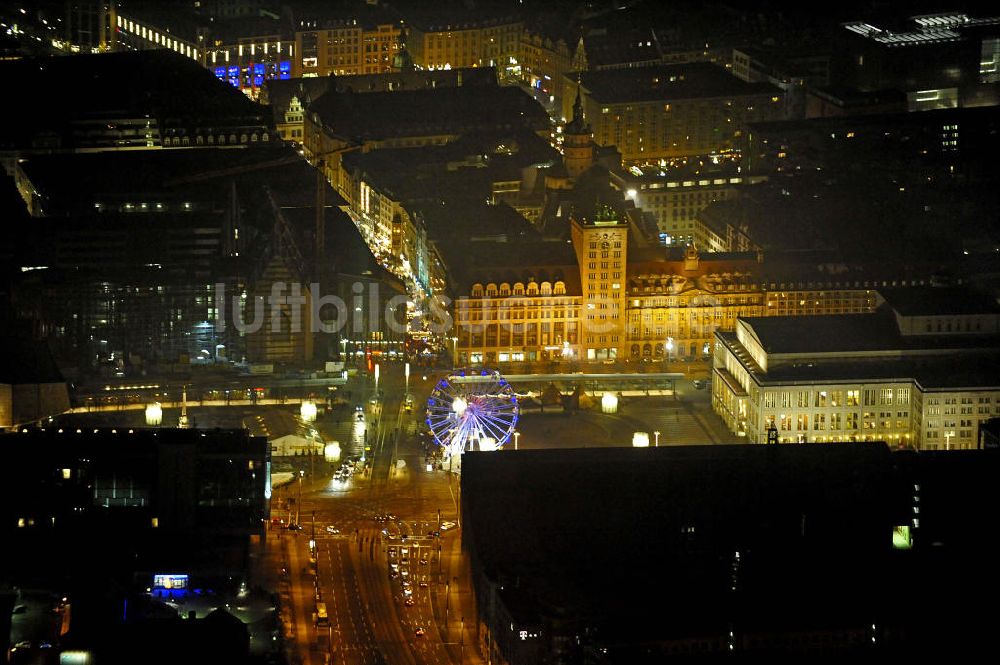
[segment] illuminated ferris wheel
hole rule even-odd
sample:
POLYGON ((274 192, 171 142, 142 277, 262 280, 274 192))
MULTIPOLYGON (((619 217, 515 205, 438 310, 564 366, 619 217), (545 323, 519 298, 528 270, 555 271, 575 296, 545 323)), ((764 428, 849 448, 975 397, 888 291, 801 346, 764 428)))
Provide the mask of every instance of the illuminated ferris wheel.
POLYGON ((483 370, 456 370, 454 374, 438 381, 427 402, 426 421, 436 441, 452 455, 458 455, 468 450, 493 450, 502 447, 513 433, 518 417, 519 409, 516 396, 507 381, 497 371, 483 370))

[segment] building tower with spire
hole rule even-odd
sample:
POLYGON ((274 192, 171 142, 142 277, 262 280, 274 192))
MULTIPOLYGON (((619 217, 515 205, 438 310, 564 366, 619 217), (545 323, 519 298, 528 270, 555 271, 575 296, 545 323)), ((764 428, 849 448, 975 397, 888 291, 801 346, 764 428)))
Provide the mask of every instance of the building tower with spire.
POLYGON ((586 123, 583 111, 581 86, 578 81, 576 97, 573 108, 573 117, 563 130, 563 137, 564 164, 569 177, 575 179, 590 168, 594 163, 594 145, 592 128, 586 123))

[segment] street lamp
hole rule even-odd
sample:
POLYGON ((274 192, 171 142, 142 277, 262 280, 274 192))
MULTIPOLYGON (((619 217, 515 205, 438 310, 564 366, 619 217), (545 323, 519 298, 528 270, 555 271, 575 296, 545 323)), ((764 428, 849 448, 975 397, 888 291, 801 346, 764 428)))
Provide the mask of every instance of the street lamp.
POLYGON ((405 382, 404 395, 408 395, 408 383, 410 375, 410 365, 408 361, 404 365, 404 372, 405 382))
POLYGON ((457 365, 457 346, 458 336, 452 336, 451 339, 453 346, 453 352, 452 357, 453 367, 457 365))
POLYGON ((516 430, 513 433, 514 438, 515 442, 515 451, 518 450, 518 442, 520 434, 520 432, 516 430))
POLYGON ((145 419, 147 426, 159 426, 162 422, 162 408, 160 402, 155 402, 146 406, 145 411, 145 419))
POLYGON ((375 392, 376 398, 378 395, 378 384, 380 376, 380 366, 378 362, 374 366, 374 374, 375 392))
POLYGON ((298 494, 296 512, 296 524, 299 525, 301 516, 301 507, 302 485, 302 481, 304 476, 305 470, 299 470, 298 481, 298 494))
POLYGON ((668 364, 671 360, 672 353, 674 346, 674 341, 672 337, 668 337, 665 346, 667 353, 667 358, 668 364))
POLYGON ((311 400, 303 400, 300 407, 300 417, 306 422, 314 422, 317 417, 317 406, 315 402, 311 400))
POLYGON ((654 447, 658 447, 658 442, 660 434, 660 431, 654 431, 655 442, 654 443, 654 447))

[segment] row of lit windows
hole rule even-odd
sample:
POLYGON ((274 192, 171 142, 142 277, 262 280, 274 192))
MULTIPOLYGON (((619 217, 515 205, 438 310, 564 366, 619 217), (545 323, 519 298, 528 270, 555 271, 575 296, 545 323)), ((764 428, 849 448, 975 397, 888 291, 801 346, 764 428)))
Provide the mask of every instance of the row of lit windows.
MULTIPOLYGON (((527 283, 527 287, 519 281, 513 285, 513 292, 509 283, 502 283, 498 286, 492 282, 485 286, 485 297, 508 296, 512 294, 516 296, 526 295, 565 295, 565 282, 557 281, 553 284, 547 281, 539 284, 533 281, 527 283)), ((472 297, 483 297, 484 288, 482 284, 476 282, 471 289, 472 297)))
POLYGON ((909 405, 911 393, 908 387, 895 388, 834 390, 812 391, 808 390, 790 391, 763 391, 763 408, 792 408, 857 406, 862 405, 909 405))
POLYGON ((911 426, 908 417, 894 419, 890 418, 878 418, 875 413, 867 412, 863 414, 853 413, 824 413, 791 415, 787 414, 769 415, 765 417, 765 423, 767 430, 774 426, 780 431, 822 431, 829 429, 833 431, 842 430, 907 430, 911 426))
POLYGON ((141 25, 118 14, 117 21, 118 27, 123 31, 127 31, 152 43, 174 50, 179 53, 195 59, 198 59, 198 50, 166 34, 162 34, 158 31, 141 25))
POLYGON ((529 309, 525 311, 520 309, 508 310, 502 308, 496 311, 492 310, 483 311, 479 310, 467 312, 460 309, 456 311, 456 318, 460 321, 513 321, 539 319, 551 319, 574 318, 579 317, 579 310, 575 309, 561 310, 563 309, 547 310, 529 309))

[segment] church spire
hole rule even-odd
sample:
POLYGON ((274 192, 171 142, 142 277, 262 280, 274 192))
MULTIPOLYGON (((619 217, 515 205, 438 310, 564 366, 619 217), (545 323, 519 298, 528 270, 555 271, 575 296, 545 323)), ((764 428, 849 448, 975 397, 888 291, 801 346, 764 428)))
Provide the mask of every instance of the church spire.
POLYGON ((577 122, 579 117, 579 122, 583 122, 583 115, 581 93, 581 84, 578 76, 576 96, 573 108, 573 122, 577 122))
POLYGON ((565 129, 565 133, 576 134, 585 134, 589 135, 591 132, 585 121, 582 100, 582 86, 579 73, 577 76, 577 89, 575 101, 573 107, 573 116, 565 129))

